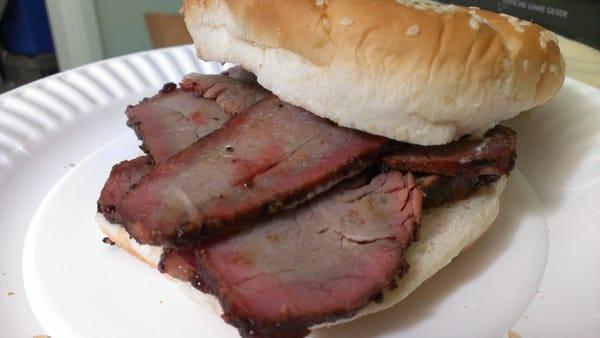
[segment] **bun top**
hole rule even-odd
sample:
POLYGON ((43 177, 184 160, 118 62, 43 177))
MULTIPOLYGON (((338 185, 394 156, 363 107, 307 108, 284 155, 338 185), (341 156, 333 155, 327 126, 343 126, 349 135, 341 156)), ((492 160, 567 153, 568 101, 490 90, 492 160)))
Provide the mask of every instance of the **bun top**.
POLYGON ((451 5, 441 5, 423 1, 358 0, 186 0, 184 7, 185 19, 200 57, 212 61, 238 63, 255 74, 260 84, 283 99, 344 126, 402 141, 425 145, 446 143, 467 134, 485 130, 499 122, 547 101, 561 88, 565 75, 564 64, 555 35, 539 26, 507 15, 451 5))

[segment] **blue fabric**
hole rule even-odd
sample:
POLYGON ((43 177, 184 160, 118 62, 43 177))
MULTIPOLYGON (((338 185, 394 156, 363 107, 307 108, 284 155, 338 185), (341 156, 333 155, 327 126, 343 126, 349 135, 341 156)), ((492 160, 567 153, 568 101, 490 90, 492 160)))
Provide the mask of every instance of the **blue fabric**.
POLYGON ((0 22, 0 35, 5 48, 10 52, 32 56, 44 53, 52 53, 54 49, 49 23, 44 0, 10 0, 7 5, 3 16, 0 22))

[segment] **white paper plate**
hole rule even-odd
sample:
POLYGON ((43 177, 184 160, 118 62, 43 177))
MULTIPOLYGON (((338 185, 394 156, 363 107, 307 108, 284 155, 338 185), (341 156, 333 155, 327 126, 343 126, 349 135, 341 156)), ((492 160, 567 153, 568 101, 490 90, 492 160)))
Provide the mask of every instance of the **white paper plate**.
MULTIPOLYGON (((137 154, 135 136, 125 125, 124 107, 154 93, 167 81, 178 81, 189 71, 218 72, 220 65, 198 62, 188 46, 127 56, 87 66, 25 86, 0 97, 0 298, 0 337, 23 337, 43 333, 58 337, 235 337, 236 332, 200 305, 187 299, 174 283, 115 248, 104 245, 94 222, 95 202, 112 164, 137 154), (41 326, 37 324, 25 298, 22 271, 30 304, 41 326), (25 233, 29 227, 29 233, 23 250, 25 233)), ((388 311, 336 328, 315 332, 315 337, 338 337, 361 336, 386 337, 430 336, 493 337, 504 335, 511 328, 524 337, 600 337, 600 124, 600 91, 568 79, 562 93, 550 103, 510 123, 519 133, 519 171, 512 175, 504 197, 501 216, 494 228, 468 252, 427 283, 402 304, 388 311)))

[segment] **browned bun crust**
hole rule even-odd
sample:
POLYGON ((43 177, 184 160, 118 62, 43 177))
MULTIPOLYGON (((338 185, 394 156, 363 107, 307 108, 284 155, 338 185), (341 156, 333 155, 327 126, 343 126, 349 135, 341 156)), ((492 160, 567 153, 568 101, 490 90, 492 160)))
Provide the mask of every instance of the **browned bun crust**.
POLYGON ((185 19, 200 57, 208 60, 239 63, 257 75, 258 81, 286 101, 345 126, 403 141, 421 144, 442 144, 490 126, 549 100, 560 88, 564 80, 564 66, 557 41, 552 34, 538 25, 511 17, 477 9, 448 5, 433 5, 422 1, 362 0, 187 0, 184 4, 185 19))

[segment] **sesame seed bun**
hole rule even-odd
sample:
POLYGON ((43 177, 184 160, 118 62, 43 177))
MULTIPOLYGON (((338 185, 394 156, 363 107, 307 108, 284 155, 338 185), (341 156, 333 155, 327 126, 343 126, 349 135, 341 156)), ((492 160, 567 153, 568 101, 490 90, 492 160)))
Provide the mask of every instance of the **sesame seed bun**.
POLYGON ((560 89, 564 80, 565 69, 556 38, 542 27, 516 18, 477 9, 418 1, 371 0, 186 0, 183 9, 187 26, 194 40, 198 55, 205 60, 239 63, 256 75, 259 83, 284 100, 344 126, 402 141, 424 145, 443 144, 467 134, 485 130, 499 122, 547 101, 560 89))

